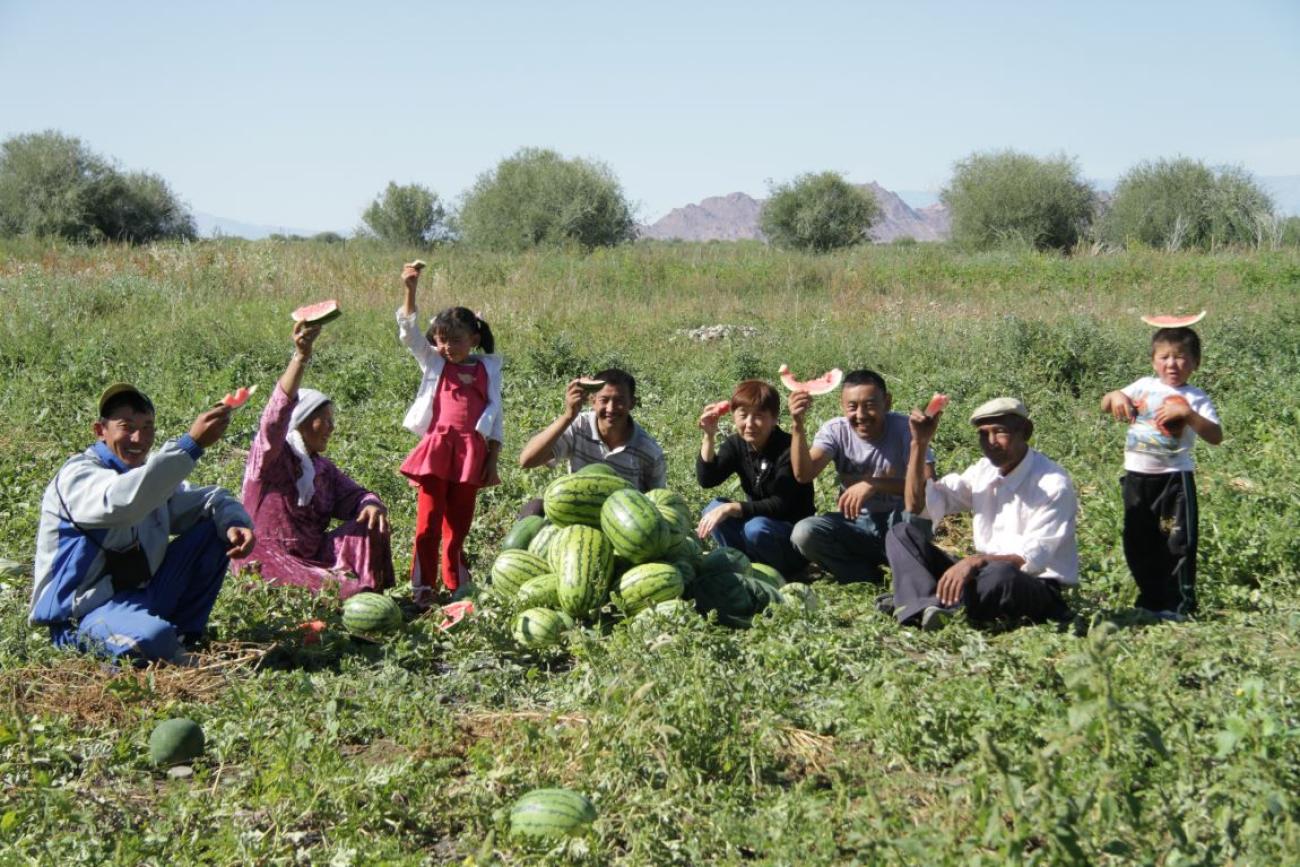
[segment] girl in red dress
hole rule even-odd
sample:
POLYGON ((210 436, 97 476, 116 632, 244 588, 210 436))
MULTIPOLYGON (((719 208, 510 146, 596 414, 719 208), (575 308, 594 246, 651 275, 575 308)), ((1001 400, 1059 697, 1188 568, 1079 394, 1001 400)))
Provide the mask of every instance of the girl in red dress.
POLYGON ((493 353, 494 341, 489 325, 466 307, 450 307, 437 314, 425 334, 418 330, 415 297, 421 264, 405 265, 402 274, 405 290, 405 303, 397 312, 400 339, 418 361, 423 379, 403 424, 422 439, 408 455, 399 469, 417 489, 417 517, 411 575, 415 603, 427 608, 436 602, 435 577, 440 572, 444 591, 458 599, 469 581, 462 548, 472 521, 478 488, 500 483, 497 466, 499 449, 503 439, 501 409, 501 358, 493 353))

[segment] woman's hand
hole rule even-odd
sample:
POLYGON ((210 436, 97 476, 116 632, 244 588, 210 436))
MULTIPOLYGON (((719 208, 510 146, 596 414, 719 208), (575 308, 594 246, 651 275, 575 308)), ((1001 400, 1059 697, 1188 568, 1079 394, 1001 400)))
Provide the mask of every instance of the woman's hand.
POLYGON ((379 504, 371 503, 362 508, 357 518, 358 522, 372 531, 377 532, 384 536, 388 535, 390 531, 386 508, 379 504))

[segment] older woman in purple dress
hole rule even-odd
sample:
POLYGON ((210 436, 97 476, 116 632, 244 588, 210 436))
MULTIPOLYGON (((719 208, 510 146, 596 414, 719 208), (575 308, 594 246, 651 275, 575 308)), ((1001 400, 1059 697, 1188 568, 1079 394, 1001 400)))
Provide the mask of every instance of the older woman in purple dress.
POLYGON ((299 386, 321 326, 297 322, 294 329, 295 354, 279 380, 263 414, 247 462, 242 495, 244 506, 251 516, 258 541, 249 558, 236 565, 259 568, 261 576, 270 583, 301 586, 317 591, 330 582, 337 583, 341 597, 392 586, 394 581, 387 510, 378 496, 356 483, 323 454, 334 429, 333 405, 324 393, 299 386), (326 530, 335 518, 344 522, 332 531, 326 530))

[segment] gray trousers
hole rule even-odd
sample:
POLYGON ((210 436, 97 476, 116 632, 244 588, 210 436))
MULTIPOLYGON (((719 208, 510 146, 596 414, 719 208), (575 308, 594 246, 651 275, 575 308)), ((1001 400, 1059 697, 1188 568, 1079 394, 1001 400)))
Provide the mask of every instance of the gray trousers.
MULTIPOLYGON (((985 621, 1003 618, 1028 620, 1037 622, 1066 619, 1070 611, 1063 601, 1059 582, 1026 574, 1009 562, 994 561, 976 572, 964 587, 961 602, 971 620, 985 621)), ((886 539, 886 551, 893 575, 895 616, 900 623, 908 622, 931 606, 942 606, 935 594, 939 578, 957 561, 932 543, 929 520, 908 517, 890 529, 886 539)))
POLYGON ((839 583, 867 582, 883 583, 882 568, 886 561, 885 538, 890 527, 903 516, 901 511, 888 512, 862 512, 856 520, 850 520, 837 513, 828 513, 801 519, 794 527, 790 542, 804 558, 831 573, 839 583))

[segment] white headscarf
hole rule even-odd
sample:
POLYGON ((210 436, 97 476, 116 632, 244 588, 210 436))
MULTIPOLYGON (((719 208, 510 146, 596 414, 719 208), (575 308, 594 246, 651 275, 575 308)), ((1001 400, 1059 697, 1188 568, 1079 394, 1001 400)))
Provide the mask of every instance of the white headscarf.
POLYGON ((309 505, 314 495, 314 485, 315 471, 312 459, 298 428, 305 421, 319 408, 330 402, 329 398, 322 392, 309 388, 299 388, 298 393, 298 401, 291 413, 290 424, 290 431, 287 436, 287 443, 299 461, 302 471, 296 482, 298 497, 297 503, 301 508, 309 505))

